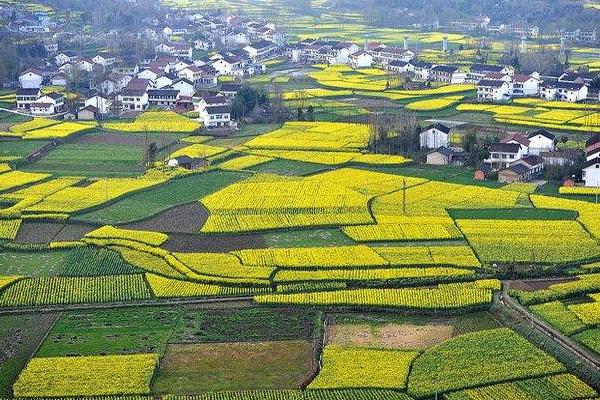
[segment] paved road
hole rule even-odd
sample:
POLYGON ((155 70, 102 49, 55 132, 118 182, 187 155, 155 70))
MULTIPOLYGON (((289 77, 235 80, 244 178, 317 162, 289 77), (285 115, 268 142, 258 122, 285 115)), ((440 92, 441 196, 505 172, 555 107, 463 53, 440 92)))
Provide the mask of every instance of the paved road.
POLYGON ((503 291, 496 297, 495 301, 498 301, 502 306, 519 315, 521 319, 531 322, 531 326, 560 345, 566 350, 579 357, 587 364, 600 373, 600 357, 595 353, 591 352, 569 337, 561 333, 524 307, 509 295, 507 285, 504 285, 503 291))

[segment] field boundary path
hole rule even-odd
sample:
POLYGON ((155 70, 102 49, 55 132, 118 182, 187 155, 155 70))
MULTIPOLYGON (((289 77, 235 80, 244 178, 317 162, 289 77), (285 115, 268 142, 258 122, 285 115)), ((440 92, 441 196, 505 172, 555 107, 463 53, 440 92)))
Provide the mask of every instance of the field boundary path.
POLYGON ((557 343, 566 350, 580 358, 591 367, 600 373, 600 357, 584 348, 575 341, 559 332, 520 304, 508 294, 508 290, 507 285, 503 285, 503 291, 498 295, 496 295, 494 301, 506 308, 514 314, 518 314, 522 319, 530 322, 532 327, 557 343))
POLYGON ((13 314, 40 313, 63 311, 97 309, 126 308, 144 306, 154 307, 155 306, 192 305, 215 305, 235 303, 239 303, 245 307, 253 306, 253 296, 243 296, 241 297, 207 298, 173 299, 155 299, 143 301, 127 302, 115 302, 91 304, 72 304, 45 306, 37 306, 13 308, 0 308, 0 315, 13 314))

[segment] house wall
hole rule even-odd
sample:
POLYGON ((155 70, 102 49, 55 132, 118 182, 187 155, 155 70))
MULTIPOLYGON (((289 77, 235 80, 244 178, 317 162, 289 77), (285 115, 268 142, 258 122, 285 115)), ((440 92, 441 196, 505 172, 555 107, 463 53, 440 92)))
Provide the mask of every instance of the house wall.
POLYGON ((600 187, 600 164, 596 164, 589 167, 583 170, 584 173, 583 180, 586 187, 600 187))
POLYGON ((448 158, 442 154, 438 152, 434 152, 427 155, 427 159, 426 163, 430 165, 448 165, 448 158))
POLYGON ((420 147, 423 148, 436 149, 440 147, 448 147, 448 135, 445 133, 438 130, 438 129, 433 128, 420 133, 420 147))

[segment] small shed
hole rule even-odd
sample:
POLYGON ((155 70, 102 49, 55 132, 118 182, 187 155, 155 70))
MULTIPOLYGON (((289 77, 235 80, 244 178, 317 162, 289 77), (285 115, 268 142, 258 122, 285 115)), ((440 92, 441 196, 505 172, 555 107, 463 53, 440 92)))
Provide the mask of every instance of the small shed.
POLYGON ((487 179, 492 171, 492 167, 488 164, 484 164, 474 172, 474 180, 479 180, 479 181, 487 179))
POLYGON ((203 158, 199 158, 191 157, 184 155, 182 155, 169 160, 167 164, 170 167, 179 167, 190 170, 194 170, 208 165, 208 161, 203 158))
POLYGON ((527 180, 527 177, 531 170, 526 166, 522 164, 515 164, 506 169, 502 170, 498 173, 498 181, 504 183, 522 182, 527 180))
POLYGON ((99 109, 93 106, 89 105, 78 110, 77 115, 77 119, 86 121, 95 120, 97 117, 99 113, 99 109))

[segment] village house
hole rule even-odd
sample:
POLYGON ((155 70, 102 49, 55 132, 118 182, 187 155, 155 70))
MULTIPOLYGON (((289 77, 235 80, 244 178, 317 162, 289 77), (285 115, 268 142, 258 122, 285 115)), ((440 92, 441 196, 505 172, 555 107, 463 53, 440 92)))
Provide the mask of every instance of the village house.
POLYGON ((31 89, 40 88, 44 80, 44 76, 42 72, 36 69, 32 69, 25 70, 19 77, 19 83, 22 88, 27 89, 31 89))
POLYGON ((76 64, 79 69, 79 70, 84 71, 90 73, 94 71, 94 67, 95 65, 93 61, 87 58, 82 58, 76 64))
POLYGON ((195 170, 202 167, 209 165, 207 158, 195 157, 193 158, 186 155, 182 155, 168 160, 167 165, 173 168, 178 167, 190 170, 195 170))
POLYGON ((51 78, 51 82, 50 80, 52 86, 63 86, 63 87, 67 85, 67 79, 65 75, 61 73, 58 73, 51 78))
POLYGON ((200 112, 200 118, 206 128, 210 128, 227 127, 231 124, 231 111, 230 106, 226 105, 222 106, 221 105, 217 106, 211 106, 205 107, 203 111, 200 112))
POLYGON ((148 89, 147 92, 148 99, 148 103, 150 107, 170 108, 175 108, 179 95, 179 91, 172 88, 163 88, 161 89, 148 89))
POLYGON ((419 134, 420 140, 420 147, 430 149, 438 149, 441 147, 449 147, 449 137, 451 129, 450 128, 438 123, 436 123, 427 127, 419 134))
POLYGON ((79 58, 74 52, 69 51, 65 51, 60 53, 54 57, 56 65, 60 67, 61 66, 67 63, 76 64, 79 58))
POLYGON ((555 150, 555 142, 556 136, 553 134, 543 129, 534 132, 528 135, 529 144, 528 148, 529 154, 538 155, 545 152, 551 152, 555 150))
POLYGON ((370 68, 374 61, 372 56, 363 50, 360 50, 350 55, 349 59, 349 63, 351 67, 356 68, 370 68))
POLYGON ((99 114, 99 110, 95 107, 91 105, 87 105, 84 107, 80 108, 77 112, 77 119, 86 121, 93 120, 97 119, 99 114))
POLYGON ((393 73, 398 74, 406 74, 412 72, 414 72, 414 66, 409 62, 408 62, 397 60, 391 62, 386 66, 386 70, 393 73))
POLYGON ((431 80, 431 70, 434 65, 430 63, 421 61, 411 61, 413 72, 416 78, 426 81, 431 80))
POLYGON ((18 110, 23 111, 29 110, 32 103, 35 103, 40 96, 41 96, 41 92, 40 88, 20 88, 22 89, 17 89, 16 94, 16 105, 18 110))
POLYGON ((600 160, 599 156, 585 162, 582 168, 582 179, 586 187, 600 187, 600 160))
POLYGON ((34 102, 30 104, 30 111, 32 115, 51 115, 62 112, 64 109, 64 95, 53 92, 46 95, 41 96, 34 102))
POLYGON ((133 78, 124 89, 118 97, 118 100, 121 104, 123 110, 129 110, 142 111, 146 109, 149 104, 147 91, 150 86, 147 80, 137 78, 133 78))
POLYGON ((107 67, 114 64, 116 62, 116 58, 111 56, 100 54, 98 54, 91 59, 95 64, 100 65, 103 67, 107 67))
POLYGON ((511 96, 515 97, 534 96, 538 96, 540 89, 540 83, 539 74, 535 73, 534 74, 528 75, 517 74, 512 77, 512 81, 511 96))
POLYGON ((493 143, 490 148, 490 157, 484 161, 488 164, 495 170, 499 170, 507 168, 515 161, 521 159, 524 155, 521 144, 511 143, 493 143))
POLYGON ((510 85, 507 81, 503 80, 481 79, 477 85, 477 98, 481 100, 488 101, 505 101, 510 99, 510 85))
POLYGON ((235 98, 235 97, 239 91, 243 88, 243 85, 239 84, 222 84, 219 93, 230 98, 235 98))
POLYGON ((85 100, 85 106, 93 106, 97 110, 97 114, 104 115, 110 113, 113 103, 111 99, 107 97, 100 95, 95 95, 85 100))
POLYGON ((272 42, 266 40, 262 40, 246 46, 242 49, 249 55, 247 56, 255 62, 264 60, 272 57, 277 54, 277 46, 272 42))
POLYGON ((176 79, 178 79, 177 75, 171 74, 167 74, 163 73, 163 74, 157 77, 153 82, 153 87, 159 89, 171 86, 176 79))
POLYGON ((522 164, 515 164, 517 165, 512 165, 498 172, 498 182, 505 183, 509 184, 515 182, 527 182, 530 171, 528 167, 522 164))
POLYGON ((500 140, 500 143, 517 144, 520 146, 521 150, 523 156, 529 154, 530 140, 525 136, 521 134, 517 133, 513 134, 507 136, 500 140))
POLYGON ((431 165, 462 165, 464 161, 464 152, 460 151, 456 151, 452 149, 445 147, 441 147, 428 153, 426 159, 426 164, 431 165))
POLYGON ((556 82, 544 81, 540 86, 540 97, 545 100, 552 101, 556 100, 557 101, 576 102, 584 100, 588 97, 588 88, 584 83, 556 81, 556 82))
POLYGON ((193 97, 194 111, 200 113, 204 112, 204 109, 208 107, 221 106, 226 106, 231 104, 231 98, 223 95, 218 95, 216 96, 204 96, 200 97, 196 96, 193 97))
POLYGON ((491 73, 497 74, 508 75, 512 75, 514 71, 512 67, 505 66, 501 65, 497 65, 479 64, 471 64, 470 71, 471 75, 478 76, 482 78, 491 73))
POLYGON ((137 77, 141 79, 145 79, 154 82, 161 76, 165 74, 164 70, 156 66, 151 66, 137 73, 137 77))
POLYGON ((436 65, 431 68, 430 75, 430 79, 440 82, 449 83, 463 83, 466 78, 466 74, 461 74, 458 69, 459 68, 443 65, 436 65))
POLYGON ((525 179, 530 180, 537 178, 541 175, 545 164, 543 158, 537 155, 527 155, 520 159, 511 163, 511 166, 516 165, 522 165, 526 166, 529 170, 525 176, 525 179))
POLYGON ((373 57, 373 61, 378 64, 386 65, 393 61, 397 60, 406 62, 410 61, 415 57, 415 53, 410 50, 398 47, 389 47, 383 45, 368 51, 373 57))
POLYGON ((194 95, 195 91, 195 87, 193 82, 185 78, 180 78, 172 82, 171 87, 179 92, 180 96, 192 97, 194 95))

